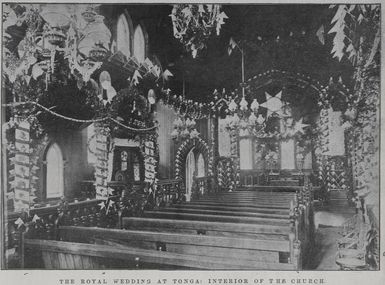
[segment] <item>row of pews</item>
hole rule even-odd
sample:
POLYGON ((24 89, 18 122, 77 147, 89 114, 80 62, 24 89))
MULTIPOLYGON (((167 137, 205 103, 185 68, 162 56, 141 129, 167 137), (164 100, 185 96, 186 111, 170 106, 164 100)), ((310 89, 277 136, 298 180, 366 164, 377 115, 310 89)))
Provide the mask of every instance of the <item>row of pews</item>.
POLYGON ((309 212, 311 202, 304 193, 310 190, 303 187, 297 187, 298 192, 291 189, 284 191, 259 191, 250 188, 232 192, 218 193, 204 197, 199 200, 167 207, 144 211, 140 217, 122 217, 119 229, 75 226, 59 226, 55 240, 34 239, 27 236, 23 236, 24 268, 34 268, 38 265, 48 269, 103 269, 107 268, 136 269, 198 269, 221 270, 227 269, 236 270, 302 270, 302 254, 310 240, 309 236, 311 224, 309 212))

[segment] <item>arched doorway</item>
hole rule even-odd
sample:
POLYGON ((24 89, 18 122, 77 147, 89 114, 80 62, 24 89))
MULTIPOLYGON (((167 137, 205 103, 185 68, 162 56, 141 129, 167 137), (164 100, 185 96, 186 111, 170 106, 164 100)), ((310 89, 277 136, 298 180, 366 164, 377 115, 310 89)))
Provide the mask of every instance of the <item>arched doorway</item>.
POLYGON ((191 196, 193 183, 194 175, 196 171, 196 166, 195 160, 194 149, 195 148, 191 149, 186 158, 185 171, 185 175, 186 195, 186 200, 190 202, 191 196))

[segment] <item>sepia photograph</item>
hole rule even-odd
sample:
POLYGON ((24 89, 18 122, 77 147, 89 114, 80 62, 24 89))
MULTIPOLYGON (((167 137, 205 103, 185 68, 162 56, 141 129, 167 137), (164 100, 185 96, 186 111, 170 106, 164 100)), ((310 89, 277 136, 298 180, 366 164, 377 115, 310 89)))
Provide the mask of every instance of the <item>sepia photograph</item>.
MULTIPOLYGON (((313 284, 332 283, 317 277, 310 279, 279 279, 278 272, 367 271, 380 273, 380 179, 381 12, 381 3, 350 3, 210 3, 206 2, 140 3, 106 3, 2 2, 1 143, 1 269, 5 271, 58 270, 127 270, 133 274, 142 271, 240 271, 230 279, 207 278, 195 273, 194 279, 159 279, 144 275, 139 279, 58 279, 48 285, 65 284, 313 284), (273 279, 242 278, 242 272, 276 272, 273 279)), ((25 284, 10 280, 4 284, 25 284)))

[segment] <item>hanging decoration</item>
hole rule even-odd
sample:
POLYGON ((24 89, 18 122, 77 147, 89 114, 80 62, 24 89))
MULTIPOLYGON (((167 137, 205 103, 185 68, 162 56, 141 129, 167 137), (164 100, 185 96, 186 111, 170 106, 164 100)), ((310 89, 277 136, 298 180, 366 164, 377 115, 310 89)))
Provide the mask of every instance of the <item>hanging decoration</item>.
POLYGON ((271 96, 269 93, 265 92, 266 98, 266 102, 263 103, 259 106, 266 108, 267 110, 267 117, 269 117, 273 114, 278 114, 276 115, 282 116, 283 107, 285 103, 281 100, 282 94, 282 90, 275 95, 276 96, 271 96))
POLYGON ((21 6, 25 11, 17 20, 26 24, 27 30, 25 38, 20 42, 17 55, 7 50, 4 62, 4 70, 10 82, 14 82, 17 78, 26 81, 28 85, 31 77, 36 80, 45 74, 46 90, 53 74, 59 70, 57 66, 57 60, 63 58, 67 65, 71 75, 77 79, 79 88, 85 83, 89 81, 93 73, 101 67, 103 59, 109 52, 111 33, 102 21, 104 17, 96 13, 96 5, 89 4, 85 5, 55 4, 36 4, 30 5, 26 4, 21 6))
POLYGON ((173 123, 174 127, 174 129, 171 134, 172 139, 176 140, 180 140, 193 139, 198 137, 199 133, 196 129, 196 123, 194 119, 191 119, 187 117, 186 119, 179 116, 173 123))
POLYGON ((13 189, 14 195, 14 210, 18 212, 29 209, 30 201, 30 180, 32 176, 30 172, 30 136, 29 134, 30 126, 28 122, 22 121, 17 126, 15 132, 15 148, 16 152, 13 158, 13 168, 10 172, 10 181, 11 189, 13 189), (12 182, 11 177, 14 177, 13 181, 12 182))
POLYGON ((95 177, 96 199, 107 199, 109 195, 107 183, 108 179, 108 135, 109 133, 108 129, 99 126, 95 128, 97 129, 96 143, 96 147, 97 159, 95 167, 95 177))
POLYGON ((217 163, 216 167, 217 179, 218 186, 220 191, 233 191, 235 188, 235 177, 234 168, 232 164, 232 160, 229 158, 220 158, 217 163))
POLYGON ((379 155, 379 137, 380 132, 379 109, 380 83, 380 59, 381 23, 380 19, 381 11, 380 4, 362 4, 358 5, 331 5, 330 8, 336 10, 331 23, 330 34, 334 34, 331 54, 340 61, 344 58, 348 59, 354 68, 353 77, 355 81, 353 90, 346 100, 346 110, 344 114, 345 121, 343 125, 348 141, 348 162, 353 170, 353 190, 365 203, 373 208, 373 213, 378 219, 379 215, 379 155))
POLYGON ((144 158, 145 178, 145 182, 149 182, 151 186, 155 181, 156 173, 157 160, 156 153, 156 145, 153 140, 148 140, 144 142, 144 158))
POLYGON ((222 10, 222 6, 215 4, 175 4, 170 15, 173 25, 174 37, 180 41, 184 45, 186 50, 192 53, 192 56, 195 58, 199 52, 205 48, 208 40, 214 31, 219 35, 221 27, 224 23, 224 20, 228 18, 226 14, 222 10))

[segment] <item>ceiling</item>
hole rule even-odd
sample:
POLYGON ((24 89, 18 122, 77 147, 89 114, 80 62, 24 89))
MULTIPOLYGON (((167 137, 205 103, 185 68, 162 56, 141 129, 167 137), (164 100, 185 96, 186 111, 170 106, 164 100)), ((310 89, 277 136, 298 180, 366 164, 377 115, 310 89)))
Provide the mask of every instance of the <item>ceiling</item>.
POLYGON ((236 5, 224 5, 223 10, 228 16, 219 36, 213 35, 207 44, 207 48, 199 53, 197 58, 193 58, 173 36, 171 20, 170 16, 172 5, 137 5, 109 6, 105 8, 112 14, 120 12, 125 8, 133 18, 134 24, 140 22, 144 23, 149 36, 150 53, 156 55, 162 63, 163 68, 169 69, 174 75, 167 84, 177 95, 182 93, 184 81, 186 98, 207 102, 211 97, 213 90, 225 88, 230 91, 238 87, 241 80, 241 54, 236 50, 229 56, 227 50, 230 37, 243 44, 245 55, 245 67, 246 79, 272 68, 307 74, 325 84, 331 76, 338 78, 340 75, 347 86, 352 72, 348 62, 339 62, 331 57, 331 39, 330 34, 326 39, 326 44, 322 45, 315 34, 320 26, 324 24, 326 33, 330 28, 329 24, 334 12, 325 5, 236 5))

